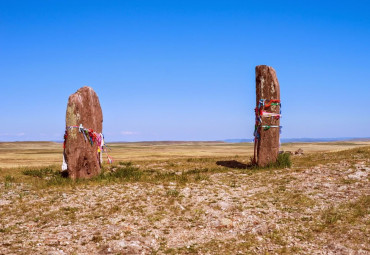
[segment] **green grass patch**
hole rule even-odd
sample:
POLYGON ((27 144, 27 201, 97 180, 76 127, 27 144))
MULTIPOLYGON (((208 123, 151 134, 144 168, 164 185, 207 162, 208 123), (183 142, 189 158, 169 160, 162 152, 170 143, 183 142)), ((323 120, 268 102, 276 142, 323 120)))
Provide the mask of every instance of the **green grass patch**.
POLYGON ((370 213, 370 195, 364 195, 353 201, 341 204, 337 206, 331 206, 322 212, 319 218, 320 219, 315 230, 319 232, 326 231, 333 232, 337 231, 346 230, 346 226, 351 226, 361 221, 367 217, 370 213))
POLYGON ((346 203, 337 207, 331 207, 322 213, 322 219, 325 225, 330 225, 335 224, 339 220, 345 221, 349 223, 354 223, 358 219, 364 217, 370 213, 370 195, 364 195, 356 200, 351 202, 346 203))
MULTIPOLYGON (((222 171, 221 169, 215 168, 207 168, 193 169, 186 171, 176 172, 170 171, 172 172, 151 169, 145 170, 133 165, 133 162, 120 162, 116 165, 111 165, 103 168, 101 174, 90 179, 81 179, 73 180, 69 178, 63 177, 61 172, 56 167, 36 168, 24 169, 21 171, 22 175, 28 178, 22 178, 22 181, 30 183, 39 188, 45 188, 55 186, 74 186, 84 184, 100 184, 113 183, 136 182, 163 183, 164 182, 175 182, 178 184, 185 184, 189 182, 197 182, 209 179, 208 175, 216 171, 222 171)), ((10 176, 6 178, 10 180, 10 176)))
POLYGON ((45 177, 45 176, 54 174, 54 170, 50 168, 42 168, 40 169, 27 169, 22 171, 22 174, 29 176, 41 178, 45 177))
POLYGON ((6 175, 4 178, 4 185, 5 189, 9 189, 10 188, 14 185, 13 183, 15 182, 15 178, 14 177, 10 175, 6 175))
POLYGON ((10 183, 15 182, 15 178, 14 177, 10 175, 6 175, 4 178, 5 182, 9 182, 10 183))
POLYGON ((214 159, 210 158, 189 158, 185 161, 190 162, 201 163, 214 161, 214 159))
POLYGON ((121 161, 119 165, 115 170, 107 172, 104 172, 97 177, 96 176, 96 180, 112 180, 117 179, 123 181, 123 180, 128 181, 137 181, 141 180, 144 174, 143 170, 142 172, 138 167, 133 167, 131 162, 124 163, 126 164, 120 164, 122 163, 121 161))
POLYGON ((121 161, 118 163, 118 165, 123 166, 127 166, 128 167, 132 166, 132 162, 131 161, 127 162, 121 161))
POLYGON ((292 165, 290 154, 286 153, 283 153, 278 155, 277 160, 276 162, 270 163, 267 165, 263 167, 256 165, 256 163, 253 163, 253 158, 251 158, 251 162, 250 165, 247 166, 247 169, 251 170, 255 170, 274 169, 279 169, 290 168, 292 165))
POLYGON ((290 168, 292 164, 290 157, 290 154, 286 153, 281 153, 283 154, 279 154, 276 162, 272 164, 269 165, 269 167, 281 169, 282 168, 290 168))

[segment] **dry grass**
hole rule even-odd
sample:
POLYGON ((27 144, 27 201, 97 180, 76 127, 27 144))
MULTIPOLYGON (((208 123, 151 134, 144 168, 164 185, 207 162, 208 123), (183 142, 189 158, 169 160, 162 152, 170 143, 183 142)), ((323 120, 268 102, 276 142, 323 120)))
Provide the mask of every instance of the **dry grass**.
POLYGON ((60 144, 48 143, 0 144, 0 148, 8 158, 4 163, 1 153, 0 186, 0 254, 47 254, 51 252, 63 254, 116 254, 298 254, 326 253, 341 254, 352 253, 365 254, 370 252, 369 240, 370 212, 370 147, 363 143, 347 143, 294 144, 282 145, 285 150, 305 149, 305 155, 292 157, 293 165, 291 169, 238 169, 223 167, 215 163, 220 160, 229 161, 234 160, 247 164, 252 151, 251 144, 195 143, 156 143, 112 144, 113 154, 116 160, 113 165, 104 165, 103 174, 90 180, 73 181, 61 177, 59 173, 60 165, 60 144), (29 162, 29 167, 24 167, 25 162, 29 162), (46 154, 53 160, 48 162, 46 154))
MULTIPOLYGON (((167 160, 190 158, 219 158, 219 159, 237 156, 248 159, 253 155, 253 143, 236 143, 238 144, 215 142, 143 142, 141 143, 115 143, 109 144, 111 151, 110 153, 116 161, 167 160)), ((17 142, 15 143, 0 143, 0 168, 8 168, 38 166, 61 165, 62 157, 62 144, 51 142, 17 142)), ((342 142, 320 143, 287 143, 282 145, 281 149, 285 151, 291 151, 293 152, 299 148, 302 148, 306 154, 320 152, 337 151, 370 145, 370 141, 360 141, 356 142, 342 142)))

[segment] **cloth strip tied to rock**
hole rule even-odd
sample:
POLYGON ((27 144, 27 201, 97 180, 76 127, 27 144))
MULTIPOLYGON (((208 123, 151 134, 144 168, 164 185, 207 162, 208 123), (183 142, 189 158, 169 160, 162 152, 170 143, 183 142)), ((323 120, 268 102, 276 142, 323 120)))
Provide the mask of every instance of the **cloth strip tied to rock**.
POLYGON ((274 99, 268 100, 264 99, 260 99, 258 103, 258 105, 255 109, 255 128, 254 132, 255 142, 260 139, 260 127, 261 127, 266 131, 270 129, 271 128, 279 128, 279 133, 281 133, 282 126, 272 125, 262 125, 262 117, 273 118, 277 120, 281 118, 281 104, 280 100, 274 99), (279 113, 275 113, 264 111, 267 107, 268 108, 272 106, 279 106, 280 110, 279 109, 279 113))
MULTIPOLYGON (((102 162, 103 164, 102 153, 104 152, 106 153, 108 162, 109 164, 113 162, 113 161, 112 157, 108 154, 107 149, 108 148, 106 144, 105 145, 104 137, 102 133, 98 133, 91 129, 84 128, 82 124, 79 125, 81 126, 70 126, 66 127, 66 130, 64 136, 64 140, 63 147, 65 150, 68 134, 68 130, 70 130, 74 128, 78 128, 79 132, 83 135, 85 141, 87 141, 93 146, 95 142, 97 146, 97 157, 101 164, 102 162)), ((67 168, 67 164, 64 157, 64 153, 63 155, 63 161, 62 170, 66 170, 67 168)))

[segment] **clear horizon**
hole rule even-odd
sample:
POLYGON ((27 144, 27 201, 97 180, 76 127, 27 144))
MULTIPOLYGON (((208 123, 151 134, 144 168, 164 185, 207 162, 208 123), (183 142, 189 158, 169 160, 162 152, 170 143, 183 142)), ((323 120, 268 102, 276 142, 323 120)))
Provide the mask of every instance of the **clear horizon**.
POLYGON ((367 111, 370 92, 370 18, 370 4, 366 1, 313 1, 308 2, 284 1, 266 1, 262 4, 254 1, 188 1, 184 3, 169 1, 108 1, 65 1, 61 2, 29 1, 1 1, 0 7, 0 98, 2 113, 0 129, 0 141, 62 141, 64 132, 66 104, 69 96, 83 86, 91 86, 98 94, 103 112, 103 132, 107 141, 210 141, 230 139, 252 139, 254 126, 255 88, 254 66, 264 64, 274 67, 280 84, 282 105, 282 138, 370 138, 370 115, 367 111))
MULTIPOLYGON (((107 141, 107 143, 132 143, 139 142, 137 143, 146 142, 228 142, 232 143, 247 142, 243 140, 245 140, 252 143, 254 138, 232 138, 228 139, 206 140, 149 140, 127 141, 122 140, 120 141, 107 141)), ((322 142, 329 141, 327 142, 344 141, 369 140, 370 137, 334 137, 330 138, 326 137, 318 138, 313 138, 305 137, 303 138, 281 138, 282 143, 297 142, 322 142)), ((12 141, 0 141, 0 143, 5 142, 3 143, 12 142, 50 142, 63 143, 63 140, 14 140, 12 141)))

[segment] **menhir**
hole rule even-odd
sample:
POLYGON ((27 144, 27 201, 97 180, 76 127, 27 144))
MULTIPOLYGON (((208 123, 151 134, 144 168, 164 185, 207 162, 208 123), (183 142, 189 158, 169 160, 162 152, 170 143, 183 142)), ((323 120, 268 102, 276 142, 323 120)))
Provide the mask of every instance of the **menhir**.
POLYGON ((101 106, 97 95, 91 87, 86 86, 81 88, 75 93, 71 95, 68 100, 66 115, 66 127, 64 145, 64 158, 62 170, 67 171, 69 177, 73 179, 82 178, 90 178, 101 173, 102 153, 102 149, 104 145, 104 141, 102 133, 102 128, 103 118, 101 106))

